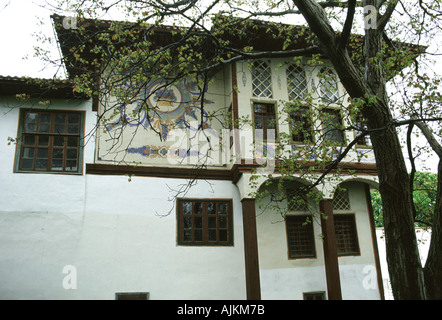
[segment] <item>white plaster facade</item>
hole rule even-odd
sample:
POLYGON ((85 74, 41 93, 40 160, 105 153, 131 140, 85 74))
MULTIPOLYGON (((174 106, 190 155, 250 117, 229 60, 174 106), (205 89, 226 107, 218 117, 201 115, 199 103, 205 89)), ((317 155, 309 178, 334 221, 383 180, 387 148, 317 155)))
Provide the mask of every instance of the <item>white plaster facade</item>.
MULTIPOLYGON (((234 226, 235 246, 223 248, 180 247, 176 245, 176 220, 175 211, 167 215, 173 204, 168 199, 174 195, 168 188, 176 188, 185 181, 175 179, 143 178, 133 177, 130 183, 127 177, 107 177, 83 174, 78 176, 54 174, 13 174, 11 165, 14 161, 15 146, 4 143, 1 148, 1 224, 0 298, 5 299, 115 299, 115 292, 150 292, 150 299, 244 299, 244 282, 241 211, 238 192, 231 182, 212 182, 210 186, 203 180, 191 189, 188 196, 197 198, 210 194, 220 197, 233 199, 235 216, 234 226), (63 281, 68 274, 63 272, 64 266, 75 266, 77 273, 76 289, 67 290, 63 286, 63 281)), ((1 124, 0 129, 2 140, 14 135, 17 130, 18 110, 6 108, 4 99, 1 110, 1 124)), ((72 108, 86 111, 86 127, 92 129, 97 115, 90 111, 90 102, 82 102, 72 108)), ((85 162, 93 161, 94 140, 85 147, 85 162)), ((64 101, 53 101, 51 107, 64 109, 72 107, 64 101)))
MULTIPOLYGON (((246 299, 246 292, 243 223, 241 201, 254 191, 249 182, 250 174, 244 173, 236 184, 228 180, 200 180, 183 197, 194 199, 231 199, 233 204, 233 227, 234 245, 226 247, 189 247, 177 245, 177 221, 173 198, 177 189, 188 180, 175 178, 143 177, 112 176, 88 174, 84 166, 89 163, 118 163, 121 159, 107 159, 99 149, 105 147, 102 127, 95 136, 97 114, 92 111, 92 101, 77 101, 52 100, 49 109, 85 111, 85 133, 90 135, 84 149, 83 173, 78 175, 46 173, 14 173, 16 145, 7 145, 8 137, 17 138, 20 108, 39 108, 31 103, 19 103, 12 97, 2 97, 0 104, 0 173, 0 299, 114 299, 117 292, 148 292, 151 299, 246 299)), ((304 292, 327 292, 320 224, 314 224, 317 258, 289 260, 287 256, 287 244, 285 226, 272 211, 257 215, 257 223, 261 289, 262 299, 302 299, 304 292)), ((376 254, 363 182, 376 185, 376 176, 341 176, 340 180, 327 182, 316 188, 327 198, 332 198, 334 188, 343 181, 349 181, 351 211, 356 217, 360 255, 339 257, 339 265, 343 299, 380 299, 381 295, 377 282, 376 254)), ((237 65, 239 117, 252 116, 252 101, 268 101, 268 99, 254 99, 251 95, 251 75, 245 63, 237 65)), ((226 69, 208 92, 218 108, 227 109, 232 101, 232 79, 230 70, 226 69)), ((287 99, 283 61, 271 61, 275 103, 287 99)), ((138 154, 127 160, 138 162, 145 166, 173 166, 157 157, 147 162, 138 154)), ((253 128, 246 125, 241 131, 247 139, 253 140, 253 128)), ((232 162, 222 166, 214 165, 217 170, 229 170, 232 166, 232 162)), ((138 149, 146 140, 141 137, 133 141, 142 144, 132 146, 138 149)), ((312 79, 314 73, 309 73, 309 83, 312 79)), ((281 125, 278 130, 289 130, 281 125)), ((244 154, 255 154, 251 149, 244 154)), ((265 182, 263 177, 257 186, 265 182)), ((355 159, 355 152, 349 159, 355 159)))

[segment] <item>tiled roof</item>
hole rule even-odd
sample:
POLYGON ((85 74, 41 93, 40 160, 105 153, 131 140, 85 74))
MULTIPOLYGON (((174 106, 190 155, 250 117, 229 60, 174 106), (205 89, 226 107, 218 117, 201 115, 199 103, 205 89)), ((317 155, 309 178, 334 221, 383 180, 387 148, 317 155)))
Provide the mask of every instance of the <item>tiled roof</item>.
POLYGON ((73 84, 71 80, 55 79, 43 79, 27 77, 5 76, 0 75, 0 96, 14 96, 18 94, 27 94, 32 97, 47 98, 69 98, 84 99, 85 97, 73 92, 73 84))

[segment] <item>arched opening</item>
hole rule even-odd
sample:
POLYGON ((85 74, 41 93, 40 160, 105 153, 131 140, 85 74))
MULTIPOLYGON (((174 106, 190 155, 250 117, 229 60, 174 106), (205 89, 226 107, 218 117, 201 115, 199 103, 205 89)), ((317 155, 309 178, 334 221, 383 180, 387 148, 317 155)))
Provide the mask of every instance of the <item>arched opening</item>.
POLYGON ((261 184, 256 192, 257 210, 257 215, 267 214, 274 217, 273 223, 284 221, 286 215, 293 213, 314 214, 319 214, 319 201, 323 198, 323 194, 307 180, 295 177, 287 178, 278 177, 273 179, 268 179, 261 184))

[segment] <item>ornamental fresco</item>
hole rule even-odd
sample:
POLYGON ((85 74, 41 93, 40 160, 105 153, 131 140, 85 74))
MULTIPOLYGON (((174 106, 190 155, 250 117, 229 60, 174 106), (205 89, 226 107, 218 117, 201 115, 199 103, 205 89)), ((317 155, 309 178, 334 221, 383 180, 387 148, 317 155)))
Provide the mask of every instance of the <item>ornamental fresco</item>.
POLYGON ((161 80, 150 83, 139 95, 135 101, 121 107, 118 112, 111 116, 103 128, 99 143, 100 145, 98 156, 98 160, 110 160, 111 156, 126 151, 125 159, 144 162, 147 158, 159 161, 171 157, 177 159, 183 159, 187 157, 198 157, 199 153, 197 149, 189 150, 186 143, 177 146, 176 131, 182 131, 189 135, 203 129, 214 133, 209 115, 210 111, 219 108, 223 108, 223 99, 217 103, 211 99, 208 90, 202 95, 196 84, 186 80, 177 84, 170 84, 161 80), (128 142, 119 146, 110 146, 113 137, 121 137, 122 133, 128 142), (201 99, 204 95, 204 111, 201 107, 201 99), (175 132, 175 136, 171 132, 175 132))
MULTIPOLYGON (((157 81, 152 83, 141 95, 138 101, 135 101, 132 113, 137 116, 132 118, 128 114, 129 106, 124 106, 120 108, 121 116, 117 121, 106 125, 106 130, 111 131, 125 124, 131 127, 143 126, 146 128, 151 128, 160 134, 162 140, 167 142, 168 134, 172 129, 188 129, 195 131, 202 126, 205 129, 210 128, 208 113, 200 107, 201 103, 201 94, 197 89, 194 83, 185 80, 182 85, 168 84, 164 81, 157 81), (144 103, 147 103, 147 108, 142 108, 144 103)), ((205 98, 204 105, 206 106, 214 102, 205 98)))

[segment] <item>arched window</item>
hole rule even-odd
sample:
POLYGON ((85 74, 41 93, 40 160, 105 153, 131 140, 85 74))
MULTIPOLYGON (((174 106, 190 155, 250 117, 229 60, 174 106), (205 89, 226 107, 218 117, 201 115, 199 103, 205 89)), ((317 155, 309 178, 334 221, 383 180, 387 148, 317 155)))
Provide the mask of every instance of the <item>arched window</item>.
POLYGON ((338 101, 338 83, 336 74, 328 67, 322 67, 318 75, 319 81, 319 97, 325 101, 332 103, 338 101))
POLYGON ((262 60, 258 60, 253 62, 251 72, 252 70, 252 78, 253 96, 257 97, 266 98, 272 98, 272 87, 271 70, 268 62, 262 60))
POLYGON ((287 69, 287 86, 289 98, 291 100, 301 100, 305 98, 307 93, 307 82, 305 72, 301 67, 291 64, 287 69))

